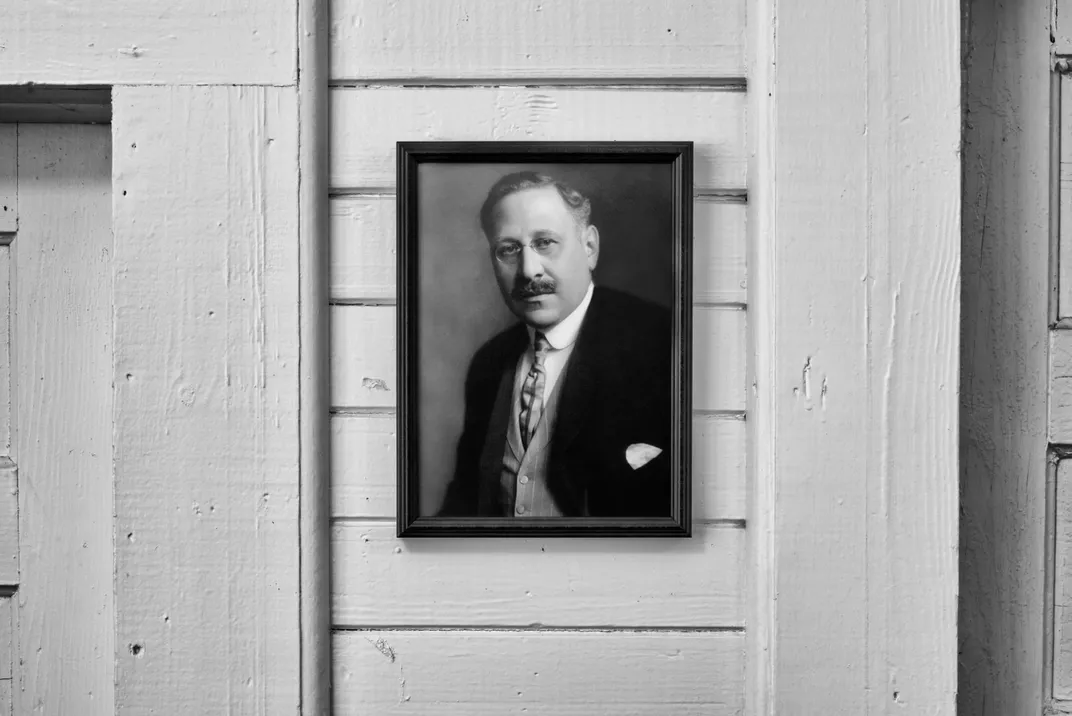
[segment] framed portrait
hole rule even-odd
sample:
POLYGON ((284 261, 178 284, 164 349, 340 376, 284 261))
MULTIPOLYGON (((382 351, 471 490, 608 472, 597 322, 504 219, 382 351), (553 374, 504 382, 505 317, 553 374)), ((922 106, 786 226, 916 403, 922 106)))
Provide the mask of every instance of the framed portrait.
POLYGON ((399 142, 398 147, 398 536, 690 536, 691 524, 692 142, 399 142))

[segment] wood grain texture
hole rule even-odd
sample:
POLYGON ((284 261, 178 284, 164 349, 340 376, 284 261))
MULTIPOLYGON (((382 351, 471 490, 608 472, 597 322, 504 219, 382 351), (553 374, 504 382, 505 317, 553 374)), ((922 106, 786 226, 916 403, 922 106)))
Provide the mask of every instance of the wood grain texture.
MULTIPOLYGON (((392 413, 377 414, 336 415, 332 419, 332 516, 350 518, 394 518, 396 505, 397 468, 396 415, 392 413)), ((745 421, 698 414, 693 420, 693 514, 696 521, 715 519, 744 519, 746 495, 745 460, 745 421)))
POLYGON ((758 71, 767 74, 753 108, 768 133, 756 139, 761 189, 749 193, 758 210, 755 261, 749 262, 750 312, 757 356, 754 444, 759 521, 749 525, 756 578, 751 592, 766 601, 751 610, 749 628, 759 630, 751 653, 768 664, 753 669, 751 706, 758 714, 953 714, 956 690, 957 496, 957 368, 959 317, 960 113, 959 2, 881 2, 825 1, 802 4, 764 2, 756 15, 776 34, 759 45, 758 71))
MULTIPOLYGON (((347 306, 333 306, 331 313, 332 346, 331 350, 332 406, 371 408, 395 407, 397 390, 395 338, 396 310, 393 306, 347 306)), ((693 406, 695 410, 716 411, 739 411, 745 408, 746 320, 745 311, 697 307, 693 313, 693 406)))
POLYGON ((961 405, 959 657, 958 713, 982 716, 1041 713, 1043 706, 1043 593, 1046 487, 1048 279, 1049 275, 1050 47, 1047 32, 1051 9, 1048 0, 1008 3, 997 0, 972 0, 963 48, 966 87, 963 147, 963 245, 961 405))
POLYGON ((300 716, 331 716, 331 646, 330 464, 329 403, 329 294, 330 230, 328 188, 328 82, 330 58, 329 0, 298 0, 299 80, 297 87, 298 194, 299 410, 299 540, 300 716))
POLYGON ((505 716, 509 714, 544 716, 586 716, 603 713, 619 716, 733 716, 743 713, 744 640, 740 634, 621 632, 617 633, 474 631, 371 631, 334 635, 335 713, 352 714, 443 716, 505 716))
POLYGON ((144 713, 165 703, 174 712, 206 714, 294 713, 299 705, 298 424, 298 163, 295 90, 291 88, 189 87, 116 89, 115 228, 115 413, 117 669, 117 714, 144 713))
POLYGON ((12 245, 17 273, 14 295, 17 426, 14 456, 18 466, 19 500, 18 684, 14 691, 16 713, 76 713, 91 716, 114 714, 113 506, 112 493, 112 279, 111 144, 109 127, 83 125, 19 125, 19 235, 12 245))
POLYGON ((1058 54, 1065 55, 1072 54, 1072 0, 1053 0, 1053 23, 1052 27, 1053 43, 1053 51, 1058 54))
POLYGON ((1072 443, 1072 331, 1059 329, 1050 331, 1049 350, 1050 367, 1049 430, 1050 442, 1064 444, 1072 443))
MULTIPOLYGON (((331 202, 331 295, 333 300, 363 300, 390 301, 396 299, 396 198, 392 195, 356 196, 338 197, 331 202)), ((705 304, 744 303, 747 291, 746 268, 746 208, 745 204, 697 201, 694 206, 694 301, 705 304)))
POLYGON ((744 189, 747 159, 745 147, 745 95, 738 92, 575 89, 471 88, 337 88, 331 92, 331 186, 337 188, 389 188, 395 186, 395 141, 418 140, 547 140, 691 140, 695 142, 694 177, 696 189, 744 189))
POLYGON ((12 442, 12 312, 13 305, 12 284, 13 277, 12 268, 12 250, 10 246, 0 243, 0 456, 11 456, 12 442))
POLYGON ((1052 698, 1072 701, 1072 461, 1062 460, 1057 464, 1055 549, 1054 576, 1053 673, 1052 698))
MULTIPOLYGON (((0 680, 10 680, 13 674, 12 663, 14 652, 14 618, 13 599, 9 596, 0 596, 0 680)), ((8 710, 4 711, 0 708, 0 714, 11 714, 10 702, 8 702, 8 710)), ((0 700, 0 707, 5 703, 0 700)))
MULTIPOLYGON (((1072 78, 1063 74, 1060 78, 1059 127, 1055 128, 1059 133, 1060 152, 1057 181, 1058 185, 1058 205, 1056 209, 1058 216, 1058 269, 1057 276, 1058 304, 1057 319, 1072 316, 1072 78)), ((1072 13, 1072 5, 1067 9, 1072 13)))
POLYGON ((19 552, 18 495, 18 484, 17 471, 12 461, 0 459, 0 585, 17 585, 19 581, 19 569, 18 556, 19 552))
POLYGON ((124 0, 104 0, 94 3, 63 2, 43 3, 33 0, 6 0, 0 12, 0 62, 4 67, 4 83, 75 84, 293 84, 296 73, 296 0, 262 3, 243 0, 177 0, 163 4, 124 0))
POLYGON ((698 526, 691 540, 615 539, 541 539, 498 540, 450 539, 404 542, 396 539, 394 523, 345 521, 333 525, 333 619, 335 626, 443 625, 578 626, 620 627, 667 626, 739 627, 743 625, 744 531, 736 527, 698 526))
POLYGON ((746 3, 742 0, 725 0, 714 3, 662 3, 645 0, 630 3, 626 11, 616 0, 569 0, 556 2, 500 0, 458 1, 422 0, 389 4, 378 0, 332 0, 332 75, 342 79, 393 79, 417 81, 423 78, 470 79, 583 79, 744 77, 746 3))
POLYGON ((0 124, 0 232, 13 232, 17 230, 17 127, 12 124, 0 124))

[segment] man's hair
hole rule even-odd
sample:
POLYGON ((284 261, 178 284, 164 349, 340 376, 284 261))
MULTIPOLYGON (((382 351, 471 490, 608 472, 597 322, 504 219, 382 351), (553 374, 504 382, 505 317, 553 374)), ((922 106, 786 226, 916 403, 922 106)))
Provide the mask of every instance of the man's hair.
POLYGON ((565 202, 581 227, 587 226, 590 220, 591 208, 590 200, 572 187, 545 174, 532 171, 522 171, 503 176, 491 188, 480 210, 480 223, 483 231, 490 239, 492 224, 492 215, 498 203, 508 196, 523 190, 553 186, 565 202))

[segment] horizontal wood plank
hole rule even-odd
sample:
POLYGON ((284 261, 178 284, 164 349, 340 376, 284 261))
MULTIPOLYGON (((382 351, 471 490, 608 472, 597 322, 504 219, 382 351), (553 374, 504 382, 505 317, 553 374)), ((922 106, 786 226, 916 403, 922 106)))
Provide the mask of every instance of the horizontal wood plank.
POLYGON ((17 471, 9 459, 0 458, 0 486, 0 585, 17 585, 19 581, 19 566, 18 562, 19 546, 17 471))
POLYGON ((744 0, 692 3, 633 2, 625 13, 618 0, 485 0, 478 2, 415 0, 400 3, 377 0, 332 0, 332 75, 338 79, 419 79, 423 78, 504 79, 556 79, 744 77, 746 13, 744 0))
MULTIPOLYGON (((371 306, 348 305, 332 307, 331 315, 331 351, 332 405, 338 407, 381 408, 395 406, 397 393, 395 319, 397 310, 392 306, 371 306)), ((739 411, 745 408, 746 331, 746 311, 699 307, 694 310, 693 341, 693 408, 705 411, 739 411)))
POLYGON ((13 124, 0 124, 0 232, 13 232, 17 230, 17 126, 13 124))
POLYGON ((475 539, 397 540, 393 522, 336 522, 332 532, 333 578, 333 622, 339 626, 441 625, 578 626, 676 626, 737 627, 743 625, 745 530, 726 526, 698 526, 689 540, 644 539, 475 539))
POLYGON ((696 189, 744 189, 746 185, 745 94, 737 92, 577 89, 479 88, 387 88, 335 88, 331 93, 332 130, 330 180, 334 188, 389 188, 395 186, 396 141, 425 140, 475 141, 480 140, 691 140, 695 142, 694 179, 696 189))
POLYGON ((296 2, 249 2, 245 0, 171 0, 166 3, 101 0, 97 2, 41 2, 37 0, 5 0, 0 29, 5 84, 73 84, 293 84, 296 76, 296 2))
MULTIPOLYGON (((336 415, 332 420, 332 516, 346 518, 392 518, 396 515, 397 423, 395 413, 336 415)), ((746 437, 744 420, 697 414, 693 420, 693 514, 695 520, 726 519, 744 519, 746 498, 746 437)))
MULTIPOLYGON (((396 299, 396 200, 394 195, 385 195, 336 197, 331 203, 331 295, 334 300, 353 301, 366 300, 387 301, 396 299)), ((699 201, 694 204, 694 298, 699 304, 744 303, 746 299, 746 208, 745 204, 699 201)))
POLYGON ((745 643, 741 633, 648 632, 558 632, 392 631, 384 632, 338 632, 333 636, 335 713, 344 714, 447 716, 604 716, 732 716, 744 712, 745 643))

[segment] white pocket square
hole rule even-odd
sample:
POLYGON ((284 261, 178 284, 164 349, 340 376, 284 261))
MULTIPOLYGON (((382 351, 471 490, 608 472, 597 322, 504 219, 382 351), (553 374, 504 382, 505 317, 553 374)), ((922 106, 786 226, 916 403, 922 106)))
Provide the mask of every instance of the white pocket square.
POLYGON ((634 470, 638 469, 662 453, 662 449, 645 443, 637 443, 629 446, 626 450, 626 459, 629 464, 634 470))

